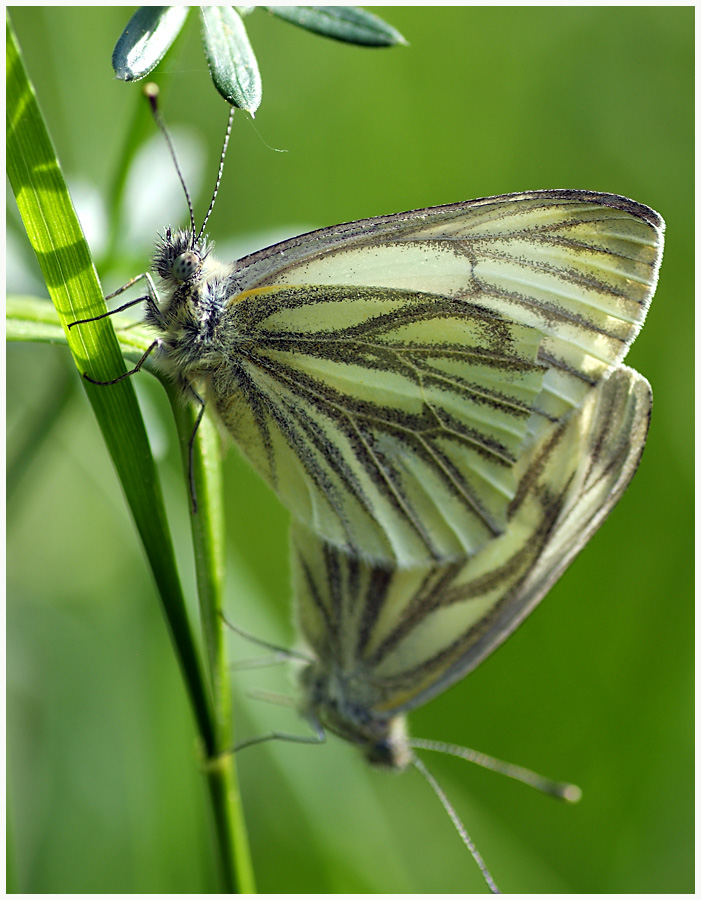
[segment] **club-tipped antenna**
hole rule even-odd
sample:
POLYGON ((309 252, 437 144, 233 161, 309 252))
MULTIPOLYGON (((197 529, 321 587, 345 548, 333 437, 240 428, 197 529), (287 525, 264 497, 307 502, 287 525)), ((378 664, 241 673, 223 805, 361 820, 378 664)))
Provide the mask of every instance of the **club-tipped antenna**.
POLYGON ((434 741, 417 738, 409 738, 409 745, 413 748, 438 752, 458 757, 526 784, 544 793, 574 804, 581 799, 582 793, 580 787, 569 783, 557 782, 523 767, 496 758, 472 749, 438 741, 434 741))
POLYGON ((196 239, 197 244, 204 233, 209 218, 212 213, 222 178, 225 158, 232 128, 234 112, 234 107, 231 106, 224 140, 220 157, 218 173, 211 201, 200 230, 196 239))
POLYGON ((166 139, 173 162, 184 192, 188 206, 191 224, 192 244, 193 250, 196 243, 195 235, 196 231, 193 206, 176 154, 174 146, 169 133, 161 116, 158 106, 159 87, 154 83, 150 82, 144 86, 143 91, 150 104, 154 120, 166 139))

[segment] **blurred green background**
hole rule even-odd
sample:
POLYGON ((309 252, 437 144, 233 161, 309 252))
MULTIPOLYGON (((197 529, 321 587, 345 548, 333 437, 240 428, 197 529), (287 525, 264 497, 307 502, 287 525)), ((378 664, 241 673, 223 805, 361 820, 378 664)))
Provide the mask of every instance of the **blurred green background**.
MULTIPOLYGON (((411 46, 374 51, 318 38, 258 11, 246 21, 263 75, 263 103, 254 122, 237 114, 224 182, 210 228, 224 258, 300 231, 377 214, 535 188, 580 188, 621 193, 656 208, 666 218, 668 239, 657 296, 628 361, 651 381, 655 398, 652 428, 640 469, 619 507, 538 609, 509 641, 468 678, 411 716, 413 734, 469 745, 583 787, 582 803, 572 808, 455 759, 428 758, 503 890, 514 892, 689 892, 693 890, 693 591, 693 267, 693 9, 680 7, 390 7, 373 9, 402 32, 411 46)), ((211 826, 190 711, 139 545, 67 348, 21 344, 8 347, 8 761, 10 858, 20 893, 218 891, 211 826)), ((247 749, 238 759, 259 890, 266 892, 468 892, 485 890, 479 875, 435 797, 414 771, 397 778, 370 771, 353 748, 332 737, 324 747, 277 744, 247 749)), ((130 8, 11 8, 22 51, 61 161, 97 248, 102 236, 95 196, 106 202, 140 98, 139 87, 114 81, 110 55, 130 8)), ((230 447, 226 458, 229 542, 228 609, 234 622, 268 639, 291 645, 286 513, 230 447)), ((209 80, 194 13, 155 77, 163 87, 163 112, 204 183, 196 205, 201 219, 215 175, 227 110, 209 80)), ((142 209, 103 212, 118 228, 117 251, 97 264, 107 291, 146 268, 156 227, 185 222, 184 207, 164 145, 157 138, 142 193, 154 182, 159 195, 142 209), (161 199, 168 204, 153 227, 148 218, 161 199)), ((186 589, 194 594, 186 494, 167 405, 157 381, 144 373, 135 380, 159 458, 186 589)), ((304 732, 292 711, 247 698, 251 687, 293 692, 290 674, 279 669, 234 672, 239 736, 277 729, 304 732)), ((8 224, 8 285, 11 292, 43 292, 10 196, 8 224)), ((256 656, 256 649, 232 640, 232 657, 256 656)))

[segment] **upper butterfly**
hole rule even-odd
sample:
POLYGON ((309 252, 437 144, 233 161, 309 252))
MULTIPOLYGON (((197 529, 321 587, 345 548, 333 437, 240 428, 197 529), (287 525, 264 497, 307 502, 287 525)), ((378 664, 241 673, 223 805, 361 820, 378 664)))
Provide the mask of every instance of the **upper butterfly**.
POLYGON ((301 235, 227 265, 217 262, 192 231, 164 232, 152 263, 161 285, 149 284, 146 321, 160 333, 154 344, 164 367, 194 398, 204 397, 252 463, 296 518, 331 545, 373 563, 412 566, 470 558, 508 527, 508 510, 518 488, 517 463, 553 424, 581 405, 600 380, 620 364, 643 322, 655 287, 663 242, 663 220, 653 210, 620 196, 582 191, 556 190, 512 194, 362 220, 301 235))

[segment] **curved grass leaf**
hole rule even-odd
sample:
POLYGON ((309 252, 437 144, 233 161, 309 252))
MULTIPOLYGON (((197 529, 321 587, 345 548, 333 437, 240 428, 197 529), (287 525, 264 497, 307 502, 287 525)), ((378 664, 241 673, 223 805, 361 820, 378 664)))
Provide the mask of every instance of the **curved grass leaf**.
MULTIPOLYGON (((20 57, 8 43, 8 174, 22 217, 79 371, 89 371, 93 378, 110 381, 125 370, 111 323, 104 319, 85 328, 68 331, 66 325, 77 318, 101 313, 105 308, 99 282, 31 86, 25 77, 20 57)), ((176 643, 183 642, 184 656, 188 658, 188 680, 197 697, 196 708, 207 743, 214 743, 209 727, 208 703, 193 645, 186 651, 190 633, 163 506, 157 474, 131 383, 126 379, 108 391, 84 381, 85 388, 101 428, 148 555, 168 611, 176 643)))

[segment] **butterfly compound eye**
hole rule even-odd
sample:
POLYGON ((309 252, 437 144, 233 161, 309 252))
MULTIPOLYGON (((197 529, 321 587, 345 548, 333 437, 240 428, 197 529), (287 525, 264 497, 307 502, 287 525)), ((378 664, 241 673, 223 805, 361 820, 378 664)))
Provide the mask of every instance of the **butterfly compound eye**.
POLYGON ((201 265, 201 260, 198 254, 192 251, 188 251, 179 255, 173 263, 172 272, 173 277, 179 282, 184 282, 190 279, 201 265))

